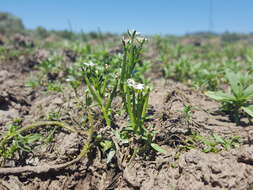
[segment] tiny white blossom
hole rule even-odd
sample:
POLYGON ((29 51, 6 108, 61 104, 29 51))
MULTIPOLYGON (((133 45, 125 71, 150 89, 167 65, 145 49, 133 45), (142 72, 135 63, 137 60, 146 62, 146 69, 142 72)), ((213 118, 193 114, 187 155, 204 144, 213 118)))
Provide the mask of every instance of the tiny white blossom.
POLYGON ((144 84, 138 83, 136 82, 132 79, 128 79, 127 82, 128 86, 133 88, 137 90, 143 90, 144 88, 144 84))
POLYGON ((123 36, 122 41, 124 41, 125 45, 126 44, 130 42, 132 41, 128 38, 124 37, 123 36))
POLYGON ((128 31, 130 35, 134 35, 133 34, 135 31, 135 35, 140 35, 140 32, 137 32, 137 31, 133 29, 128 31))
POLYGON ((127 80, 128 86, 132 87, 136 85, 136 83, 133 79, 129 79, 127 80))
POLYGON ((91 62, 87 62, 83 63, 84 65, 93 67, 93 66, 97 65, 95 63, 91 62))
POLYGON ((147 41, 147 38, 141 37, 137 37, 136 40, 140 42, 147 41))
POLYGON ((135 31, 134 29, 133 29, 129 30, 128 31, 131 36, 135 31))
POLYGON ((144 88, 144 84, 139 83, 135 85, 134 88, 138 90, 143 90, 144 88))
POLYGON ((65 80, 67 82, 71 82, 75 80, 74 77, 70 77, 65 80))

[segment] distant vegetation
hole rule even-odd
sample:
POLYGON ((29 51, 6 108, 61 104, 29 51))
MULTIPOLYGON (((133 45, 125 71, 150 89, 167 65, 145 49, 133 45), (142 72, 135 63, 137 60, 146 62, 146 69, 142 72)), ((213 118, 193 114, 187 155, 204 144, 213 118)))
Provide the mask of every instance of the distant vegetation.
POLYGON ((25 28, 23 23, 21 19, 12 15, 12 14, 0 12, 0 33, 3 34, 17 33, 23 33, 25 32, 25 28))
POLYGON ((94 31, 86 33, 82 32, 74 32, 66 29, 64 30, 48 30, 42 26, 38 26, 36 29, 32 30, 26 29, 21 19, 9 13, 4 12, 0 12, 0 35, 3 35, 10 36, 16 33, 24 34, 30 36, 31 36, 36 39, 43 39, 48 38, 53 36, 57 36, 57 37, 62 39, 74 41, 77 40, 86 41, 90 39, 94 39, 105 38, 113 36, 115 36, 115 34, 107 33, 102 33, 99 31, 94 31))
MULTIPOLYGON (((16 33, 25 34, 39 40, 55 36, 58 38, 66 40, 76 41, 76 40, 85 42, 91 39, 104 39, 117 36, 117 34, 107 33, 102 33, 99 31, 94 31, 86 33, 82 32, 74 32, 68 29, 62 30, 48 30, 42 26, 38 26, 36 29, 32 30, 26 29, 21 19, 9 13, 4 12, 0 12, 0 35, 5 35, 9 36, 16 33)), ((243 40, 248 40, 253 41, 253 33, 247 34, 243 34, 231 32, 227 32, 220 34, 215 33, 211 32, 196 32, 194 33, 185 34, 183 37, 169 35, 170 39, 181 38, 192 38, 196 41, 203 39, 210 39, 219 37, 221 41, 225 43, 229 43, 238 41, 243 40)))

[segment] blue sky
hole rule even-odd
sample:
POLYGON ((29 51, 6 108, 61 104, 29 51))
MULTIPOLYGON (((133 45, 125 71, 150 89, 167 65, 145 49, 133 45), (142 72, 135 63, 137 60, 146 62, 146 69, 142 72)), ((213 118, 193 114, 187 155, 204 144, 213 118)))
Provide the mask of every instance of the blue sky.
MULTIPOLYGON (((97 31, 99 27, 103 32, 113 32, 120 33, 124 32, 128 29, 135 29, 145 34, 181 34, 199 31, 207 31, 209 28, 209 17, 210 0, 129 0, 125 1, 121 0, 0 0, 0 11, 6 11, 22 18, 26 27, 32 29, 38 26, 43 26, 49 29, 69 29, 69 22, 74 31, 97 31)), ((213 14, 213 23, 212 30, 216 32, 222 32, 226 31, 247 33, 253 31, 253 0, 212 0, 213 14)))

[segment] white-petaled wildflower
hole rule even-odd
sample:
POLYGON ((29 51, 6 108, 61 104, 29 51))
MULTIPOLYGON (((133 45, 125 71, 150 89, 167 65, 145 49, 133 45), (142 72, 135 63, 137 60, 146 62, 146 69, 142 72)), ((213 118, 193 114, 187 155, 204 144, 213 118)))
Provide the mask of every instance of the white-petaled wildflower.
POLYGON ((91 62, 86 62, 82 63, 83 65, 92 67, 96 65, 96 64, 90 61, 91 62))
POLYGON ((124 37, 123 36, 122 41, 126 44, 127 44, 132 41, 128 38, 124 37))
POLYGON ((137 41, 142 42, 147 41, 147 38, 145 38, 140 36, 136 38, 137 41))
POLYGON ((75 78, 71 76, 64 81, 69 82, 75 81, 75 78))
POLYGON ((133 35, 135 33, 136 36, 140 35, 140 32, 137 32, 137 31, 133 29, 128 31, 130 35, 133 35))
POLYGON ((141 33, 136 31, 135 35, 137 35, 137 36, 141 34, 141 33))
POLYGON ((136 82, 132 79, 128 79, 127 82, 128 86, 133 88, 137 90, 143 90, 145 86, 143 85, 145 84, 138 83, 136 82))
POLYGON ((128 79, 127 82, 128 86, 132 87, 137 84, 136 83, 133 79, 128 79))
POLYGON ((137 32, 133 29, 129 30, 128 31, 131 36, 134 32, 137 32))
POLYGON ((133 87, 138 90, 143 90, 144 88, 144 84, 138 83, 133 87))

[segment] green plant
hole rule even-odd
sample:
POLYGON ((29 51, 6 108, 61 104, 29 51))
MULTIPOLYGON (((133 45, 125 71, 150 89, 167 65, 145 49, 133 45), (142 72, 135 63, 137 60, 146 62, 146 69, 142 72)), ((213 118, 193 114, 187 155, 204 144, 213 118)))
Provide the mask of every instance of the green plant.
POLYGON ((144 133, 144 122, 147 112, 148 102, 150 90, 150 88, 144 86, 143 84, 137 83, 132 79, 128 79, 126 84, 124 86, 124 94, 125 100, 124 105, 126 105, 126 111, 128 114, 130 118, 130 124, 134 132, 139 135, 144 133))
POLYGON ((182 112, 183 113, 183 117, 185 121, 187 124, 188 126, 192 121, 192 117, 193 111, 192 113, 193 106, 189 105, 184 105, 184 108, 182 112))
POLYGON ((25 28, 23 23, 21 19, 9 13, 1 12, 0 15, 0 33, 6 34, 7 35, 11 35, 17 33, 23 33, 25 32, 25 28))
MULTIPOLYGON (((149 98, 150 88, 140 83, 134 81, 141 81, 147 83, 147 81, 143 75, 150 67, 148 62, 143 63, 141 59, 142 48, 146 39, 141 37, 137 31, 128 31, 127 36, 122 40, 124 53, 123 57, 119 55, 111 56, 104 52, 95 52, 87 57, 87 53, 83 54, 79 60, 69 71, 68 81, 75 90, 84 82, 86 85, 89 93, 88 96, 92 97, 93 101, 97 104, 101 111, 106 124, 113 133, 117 133, 121 140, 127 143, 134 139, 141 139, 143 149, 150 147, 158 151, 165 153, 165 152, 158 144, 154 143, 156 133, 153 131, 145 127, 145 121, 147 117, 148 100, 149 98), (123 129, 114 131, 112 127, 112 101, 117 95, 121 96, 123 105, 123 109, 129 117, 129 126, 123 129)), ((117 151, 116 147, 118 146, 115 141, 109 138, 100 137, 99 144, 103 153, 107 154, 107 162, 111 161, 117 151)))
POLYGON ((144 127, 144 122, 146 118, 147 114, 148 102, 149 98, 150 88, 143 84, 139 83, 134 80, 136 76, 136 64, 141 61, 141 54, 143 45, 146 40, 138 35, 140 34, 134 30, 132 31, 128 31, 128 37, 123 39, 124 54, 120 72, 120 94, 123 102, 124 108, 129 117, 130 122, 130 126, 122 131, 120 135, 117 135, 122 139, 127 140, 133 135, 145 141, 146 146, 150 146, 156 150, 164 153, 167 152, 160 147, 160 146, 153 142, 155 134, 144 127))
POLYGON ((31 152, 33 146, 35 142, 41 139, 42 139, 42 137, 41 135, 36 133, 32 134, 25 135, 21 135, 19 132, 20 127, 21 126, 13 124, 9 129, 6 135, 7 136, 13 136, 13 138, 10 144, 1 144, 0 149, 0 157, 7 158, 9 159, 13 157, 15 152, 19 151, 30 152, 31 152))
POLYGON ((127 37, 123 38, 122 40, 124 52, 123 59, 121 66, 120 78, 120 82, 119 87, 120 85, 120 90, 123 92, 124 85, 126 81, 134 76, 135 72, 135 68, 137 64, 141 61, 141 54, 143 46, 146 40, 145 38, 139 36, 139 33, 134 30, 129 30, 127 34, 127 37))
POLYGON ((91 67, 95 66, 94 63, 86 63, 83 68, 86 72, 85 71, 84 79, 91 94, 93 98, 97 103, 101 110, 104 118, 106 122, 107 127, 111 127, 111 105, 113 100, 117 93, 118 80, 111 81, 108 76, 103 75, 99 70, 95 70, 97 69, 91 67))
POLYGON ((208 91, 206 95, 222 103, 222 110, 227 113, 231 114, 232 118, 234 118, 238 123, 240 119, 240 111, 242 110, 250 116, 253 117, 253 105, 250 104, 250 101, 253 95, 253 84, 249 85, 248 84, 248 80, 250 79, 244 78, 246 77, 239 73, 236 73, 228 71, 226 73, 226 77, 229 83, 230 87, 228 92, 219 92, 221 91, 216 92, 208 91))
POLYGON ((164 72, 166 78, 172 78, 175 80, 182 81, 186 81, 192 78, 192 67, 194 66, 191 61, 190 61, 188 57, 183 57, 179 59, 179 60, 172 63, 168 63, 166 65, 165 63, 164 72))
POLYGON ((32 79, 32 78, 26 82, 25 85, 26 87, 35 88, 40 86, 41 85, 39 80, 35 79, 32 79))
POLYGON ((53 70, 56 66, 56 62, 55 59, 51 58, 49 59, 48 59, 42 62, 39 66, 39 67, 42 71, 42 72, 47 74, 48 73, 52 71, 52 68, 53 70))
POLYGON ((62 57, 55 55, 41 62, 38 66, 38 68, 43 72, 41 73, 45 74, 51 73, 58 72, 59 68, 59 62, 61 61, 62 57))
POLYGON ((52 121, 56 121, 60 119, 61 115, 60 111, 56 112, 52 111, 48 113, 47 120, 52 121))
POLYGON ((207 137, 197 134, 192 134, 186 141, 186 146, 183 146, 183 148, 191 149, 194 148, 199 147, 203 150, 202 151, 207 153, 211 152, 215 152, 215 153, 219 152, 223 149, 227 150, 227 151, 233 148, 235 148, 239 146, 239 136, 236 136, 228 138, 222 137, 216 134, 211 135, 213 136, 207 137))
POLYGON ((202 89, 213 90, 217 89, 221 81, 220 80, 221 72, 219 71, 214 67, 213 67, 206 65, 211 63, 200 63, 202 64, 197 64, 196 63, 197 67, 195 67, 194 72, 193 85, 199 89, 202 89))
POLYGON ((61 83, 57 82, 49 82, 47 85, 47 89, 48 91, 61 92, 63 91, 63 87, 61 83))
POLYGON ((114 157, 116 153, 116 149, 114 144, 113 141, 109 140, 104 140, 100 142, 100 146, 102 147, 102 152, 105 153, 106 153, 107 157, 107 161, 106 161, 107 163, 111 162, 112 158, 114 157))
POLYGON ((7 49, 5 47, 1 46, 0 47, 0 60, 4 60, 7 52, 7 49))
MULTIPOLYGON (((24 135, 23 133, 27 132, 27 131, 41 127, 50 126, 56 126, 67 129, 68 130, 72 132, 78 132, 73 128, 72 128, 61 122, 55 121, 46 121, 35 123, 25 127, 21 127, 21 119, 16 119, 11 126, 7 132, 0 140, 0 158, 6 159, 7 158, 11 158, 13 157, 15 152, 19 151, 23 151, 27 152, 31 151, 34 146, 36 141, 43 140, 46 142, 46 138, 43 138, 43 136, 39 134, 35 133, 24 135)), ((0 160, 1 164, 2 160, 0 160)))

